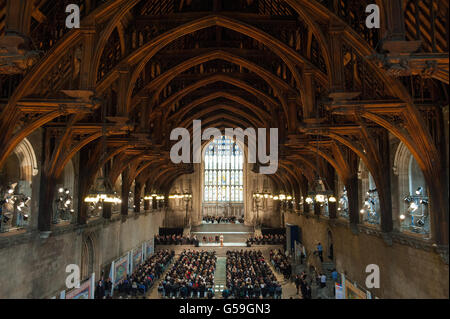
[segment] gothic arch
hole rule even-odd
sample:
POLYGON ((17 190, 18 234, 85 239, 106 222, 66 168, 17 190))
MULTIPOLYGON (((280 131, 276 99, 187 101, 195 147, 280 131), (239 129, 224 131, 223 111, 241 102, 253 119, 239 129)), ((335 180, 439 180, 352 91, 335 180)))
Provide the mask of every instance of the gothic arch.
POLYGON ((80 280, 84 280, 90 277, 95 271, 96 264, 97 260, 97 256, 96 237, 93 233, 86 235, 84 235, 82 240, 81 255, 80 279, 80 280))
POLYGON ((27 138, 24 138, 16 147, 13 152, 17 157, 19 161, 20 165, 20 179, 26 181, 30 183, 32 182, 32 177, 38 174, 38 166, 35 153, 33 147, 27 138))

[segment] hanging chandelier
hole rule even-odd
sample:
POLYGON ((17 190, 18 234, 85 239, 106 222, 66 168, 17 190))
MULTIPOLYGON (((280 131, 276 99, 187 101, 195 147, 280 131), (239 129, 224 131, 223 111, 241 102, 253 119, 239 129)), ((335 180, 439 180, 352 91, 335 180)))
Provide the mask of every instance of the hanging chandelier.
POLYGON ((332 191, 330 190, 326 190, 322 178, 319 176, 316 180, 314 184, 314 190, 309 192, 306 201, 309 204, 316 202, 320 204, 323 204, 327 202, 331 202, 333 203, 337 201, 332 191))
MULTIPOLYGON (((84 202, 89 203, 98 204, 99 202, 104 203, 108 203, 119 204, 123 201, 121 199, 113 189, 109 180, 107 177, 102 177, 97 179, 96 186, 93 191, 84 198, 84 202)), ((103 102, 102 111, 102 141, 101 139, 102 147, 102 155, 99 161, 103 161, 107 155, 106 134, 106 112, 104 103, 103 102)))
POLYGON ((164 200, 166 196, 154 193, 150 195, 145 195, 144 198, 144 200, 164 200))
POLYGON ((253 198, 258 199, 260 199, 265 198, 263 199, 273 198, 273 195, 271 193, 266 190, 262 192, 257 191, 253 194, 253 198))
POLYGON ((171 194, 167 197, 170 199, 183 199, 188 200, 192 198, 192 194, 188 192, 180 193, 179 194, 177 190, 174 194, 171 194))
POLYGON ((85 197, 84 202, 89 203, 94 203, 96 204, 100 202, 119 204, 123 201, 121 199, 117 194, 117 193, 112 191, 110 186, 109 188, 108 184, 110 184, 108 182, 105 178, 101 178, 97 180, 100 181, 94 191, 89 194, 85 197))
POLYGON ((317 177, 314 183, 313 191, 308 192, 308 196, 305 201, 308 204, 318 203, 320 205, 328 204, 328 202, 334 203, 337 201, 332 190, 326 190, 325 183, 320 175, 319 162, 319 151, 320 149, 319 138, 317 138, 317 146, 316 163, 316 167, 317 177))

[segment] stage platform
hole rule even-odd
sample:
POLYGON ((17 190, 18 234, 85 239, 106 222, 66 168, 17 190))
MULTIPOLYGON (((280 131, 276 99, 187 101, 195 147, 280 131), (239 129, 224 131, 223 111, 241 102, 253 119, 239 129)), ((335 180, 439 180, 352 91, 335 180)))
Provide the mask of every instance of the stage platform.
POLYGON ((214 224, 206 223, 208 224, 202 224, 198 226, 193 226, 191 229, 191 235, 196 235, 200 242, 199 246, 219 247, 221 244, 214 242, 215 236, 223 235, 224 239, 224 246, 230 247, 231 246, 237 246, 239 247, 246 246, 246 242, 248 238, 254 234, 254 228, 250 226, 246 226, 243 224, 232 224, 228 223, 214 224), (207 238, 206 243, 203 239, 203 236, 207 238), (212 242, 209 240, 212 236, 212 242))

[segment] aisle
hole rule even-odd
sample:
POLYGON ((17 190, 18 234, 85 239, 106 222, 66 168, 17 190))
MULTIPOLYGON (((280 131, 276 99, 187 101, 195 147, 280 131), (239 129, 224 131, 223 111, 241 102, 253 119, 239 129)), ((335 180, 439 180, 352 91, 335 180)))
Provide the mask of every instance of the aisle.
POLYGON ((217 257, 216 268, 215 274, 214 277, 214 285, 215 299, 221 299, 222 297, 221 293, 225 287, 226 283, 226 257, 217 257))
POLYGON ((277 279, 278 282, 281 283, 282 289, 282 299, 291 299, 289 298, 297 299, 301 299, 301 294, 297 295, 296 290, 295 284, 289 280, 285 280, 283 275, 281 273, 277 272, 275 268, 273 266, 270 260, 267 250, 264 254, 266 261, 277 279))
POLYGON ((158 289, 157 289, 160 283, 161 282, 162 282, 166 275, 172 267, 176 260, 178 260, 179 256, 180 255, 176 253, 173 258, 173 259, 166 268, 163 273, 160 277, 154 284, 150 289, 150 293, 146 295, 145 299, 161 299, 159 294, 158 293, 158 289))

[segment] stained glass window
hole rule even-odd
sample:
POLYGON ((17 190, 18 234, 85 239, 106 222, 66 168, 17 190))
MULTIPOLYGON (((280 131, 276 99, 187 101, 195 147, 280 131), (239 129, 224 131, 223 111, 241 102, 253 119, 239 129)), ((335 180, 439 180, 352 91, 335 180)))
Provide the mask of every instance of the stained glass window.
POLYGON ((243 155, 242 151, 236 143, 226 136, 223 136, 211 142, 207 147, 204 158, 205 163, 204 182, 204 201, 207 202, 243 202, 243 155))

